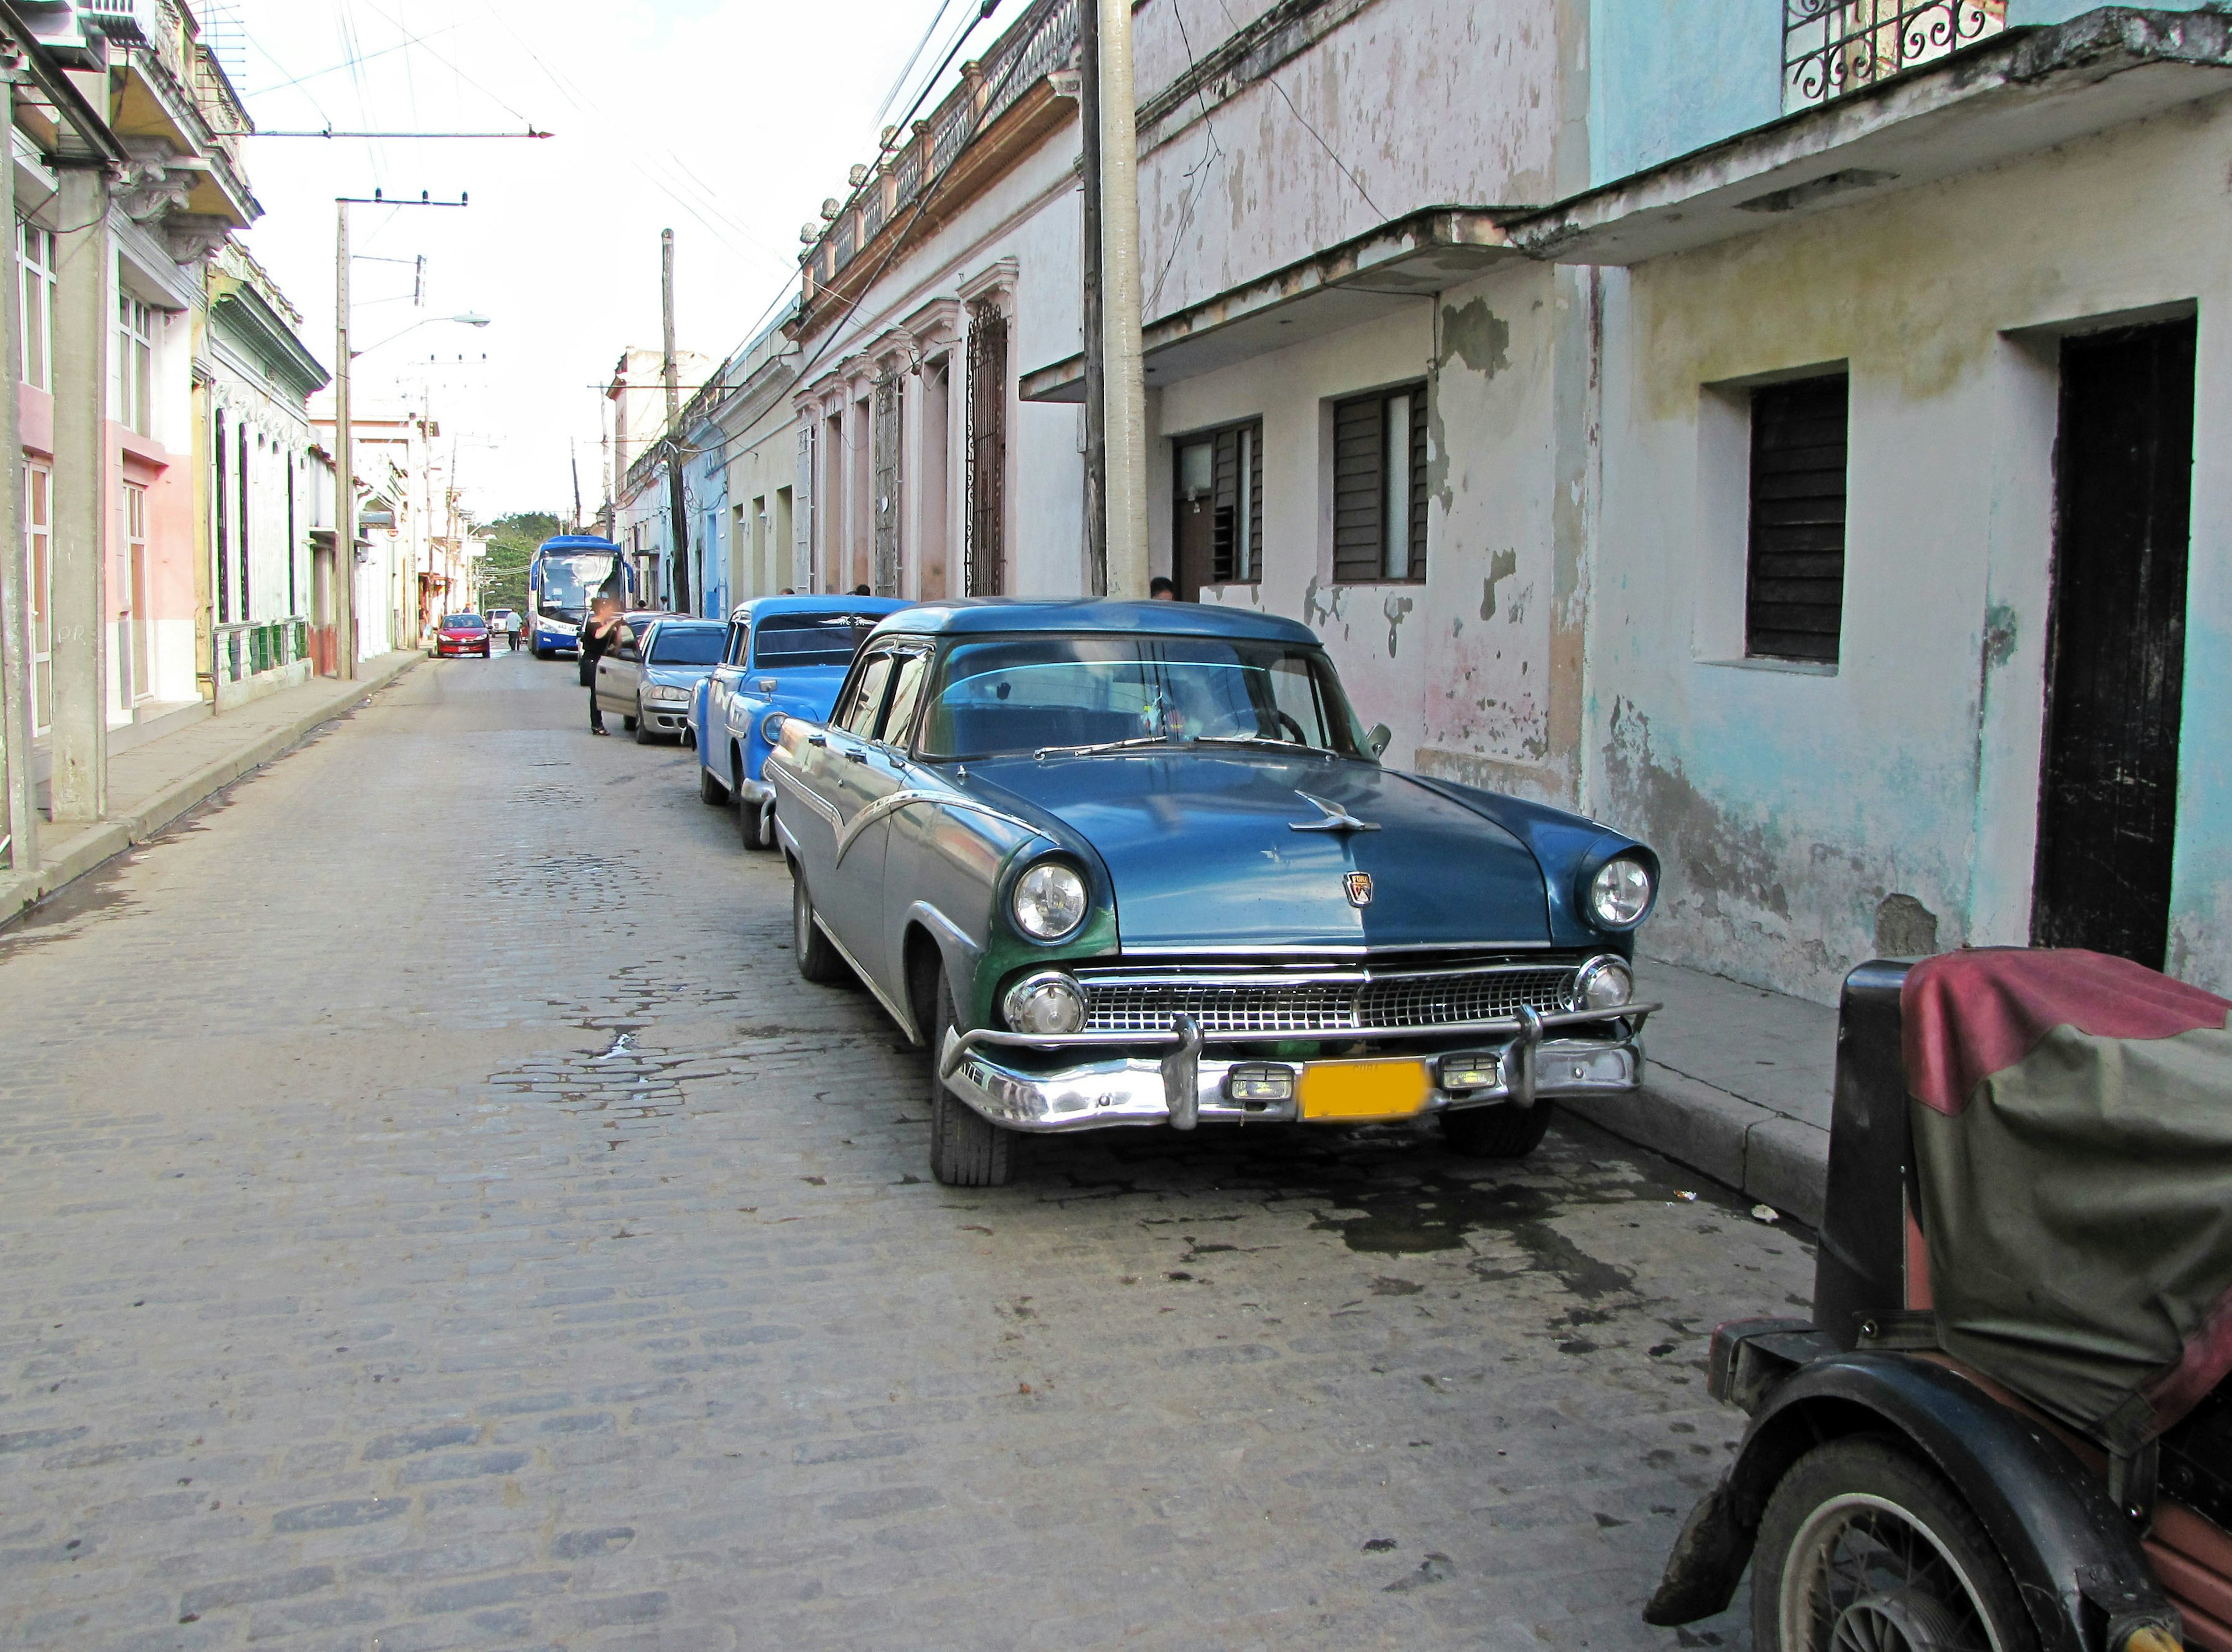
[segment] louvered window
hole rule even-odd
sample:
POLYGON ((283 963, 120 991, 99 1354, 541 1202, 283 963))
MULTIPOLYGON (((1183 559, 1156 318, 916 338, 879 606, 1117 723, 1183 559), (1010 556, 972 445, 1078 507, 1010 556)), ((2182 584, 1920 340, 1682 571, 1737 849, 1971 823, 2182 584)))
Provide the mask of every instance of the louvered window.
POLYGON ((1427 551, 1427 385, 1422 381, 1334 405, 1333 577, 1340 583, 1416 581, 1424 579, 1427 551))
POLYGON ((1839 658, 1844 573, 1849 379, 1842 374, 1757 388, 1753 394, 1746 651, 1750 656, 1833 664, 1839 658))

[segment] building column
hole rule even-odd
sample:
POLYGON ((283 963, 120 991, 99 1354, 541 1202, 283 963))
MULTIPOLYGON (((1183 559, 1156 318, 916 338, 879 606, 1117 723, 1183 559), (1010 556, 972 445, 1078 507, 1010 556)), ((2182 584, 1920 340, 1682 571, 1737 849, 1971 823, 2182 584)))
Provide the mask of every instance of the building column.
POLYGON ((53 647, 50 816, 55 821, 98 821, 107 812, 107 697, 105 547, 111 469, 107 431, 109 340, 114 321, 108 178, 100 165, 58 165, 58 269, 54 306, 53 647))
MULTIPOLYGON (((7 258, 12 277, 0 287, 0 765, 4 765, 4 824, 10 839, 9 868, 20 873, 36 867, 39 858, 39 817, 36 802, 29 666, 30 600, 19 492, 22 470, 17 386, 21 375, 21 281, 13 277, 13 252, 7 258)), ((12 165, 0 167, 0 225, 15 234, 14 172, 12 165)), ((6 77, 0 77, 0 92, 8 88, 6 77)))

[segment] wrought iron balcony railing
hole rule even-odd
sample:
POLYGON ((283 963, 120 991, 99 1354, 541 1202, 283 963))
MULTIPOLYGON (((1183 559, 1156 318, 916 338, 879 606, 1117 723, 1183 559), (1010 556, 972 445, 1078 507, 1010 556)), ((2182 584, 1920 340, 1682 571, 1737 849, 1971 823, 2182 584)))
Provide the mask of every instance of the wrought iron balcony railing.
POLYGON ((1786 113, 1820 105, 1946 55, 2002 30, 2006 25, 2006 0, 1784 0, 1783 105, 1786 113))

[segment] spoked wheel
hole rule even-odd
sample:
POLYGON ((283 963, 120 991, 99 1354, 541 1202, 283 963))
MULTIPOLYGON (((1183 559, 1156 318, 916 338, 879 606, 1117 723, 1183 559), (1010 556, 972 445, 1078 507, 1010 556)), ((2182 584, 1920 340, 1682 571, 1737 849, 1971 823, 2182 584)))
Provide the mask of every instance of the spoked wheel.
POLYGON ((1784 1475, 1763 1516, 1753 1565, 1752 1610, 1754 1645, 1788 1652, 2037 1652, 2038 1641, 2004 1562, 1958 1493, 1935 1473, 1898 1447, 1880 1439, 1853 1437, 1816 1448, 1784 1475))
POLYGON ((804 980, 818 984, 834 984, 845 981, 850 970, 833 943, 814 922, 813 907, 806 885, 798 868, 794 865, 794 946, 798 969, 804 980))
POLYGON ((983 1118, 950 1092, 939 1071, 946 1033, 956 1024, 951 989, 940 970, 934 1012, 927 1029, 927 1074, 931 1124, 931 1166, 936 1181, 947 1186, 993 1187, 1007 1185, 1014 1170, 1015 1135, 983 1118))
POLYGON ((1486 1159, 1509 1160, 1523 1157, 1538 1146, 1546 1132, 1553 1109, 1549 1101, 1538 1099, 1528 1109, 1503 1104, 1444 1112, 1439 1119, 1445 1143, 1455 1152, 1464 1156, 1486 1159))

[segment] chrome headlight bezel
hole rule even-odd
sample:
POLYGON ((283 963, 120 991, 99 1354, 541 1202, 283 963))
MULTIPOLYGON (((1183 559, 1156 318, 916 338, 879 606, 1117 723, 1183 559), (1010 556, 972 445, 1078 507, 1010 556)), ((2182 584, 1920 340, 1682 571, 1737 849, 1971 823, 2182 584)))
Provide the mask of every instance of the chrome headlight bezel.
POLYGON ((1568 995, 1568 1007, 1574 1012, 1593 1011, 1615 1012, 1635 1001, 1633 972, 1626 961, 1614 955, 1600 955, 1586 961, 1578 969, 1568 995), (1612 984, 1618 996, 1602 1003, 1591 1001, 1590 993, 1600 984, 1612 984))
POLYGON ((1052 945, 1069 939, 1082 929, 1091 911, 1091 890, 1081 870, 1067 859, 1050 856, 1035 862, 1014 878, 1008 897, 1008 916, 1020 935, 1035 943, 1052 945), (1065 889, 1070 895, 1061 904, 1074 910, 1071 921, 1058 927, 1039 927, 1026 913, 1045 905, 1036 892, 1050 884, 1065 889))
POLYGON ((1011 1031, 1031 1036, 1054 1036, 1082 1031, 1087 1013, 1083 991, 1072 977, 1057 970, 1041 970, 1025 975, 1009 988, 1002 1001, 1002 1013, 1011 1031), (1033 1025, 1031 1018, 1035 1009, 1050 1013, 1054 1022, 1033 1025))
POLYGON ((1654 907, 1658 891, 1658 876, 1651 862, 1641 855, 1625 852, 1612 855, 1589 872, 1580 891, 1582 910, 1588 922, 1601 930, 1618 933, 1634 930, 1647 919, 1654 907), (1629 869, 1642 879, 1642 899, 1631 916, 1623 916, 1624 905, 1607 910, 1606 897, 1612 892, 1606 878, 1619 876, 1629 869))
POLYGON ((787 714, 779 709, 769 709, 758 721, 758 733, 763 743, 771 748, 779 743, 782 729, 787 721, 787 714))

